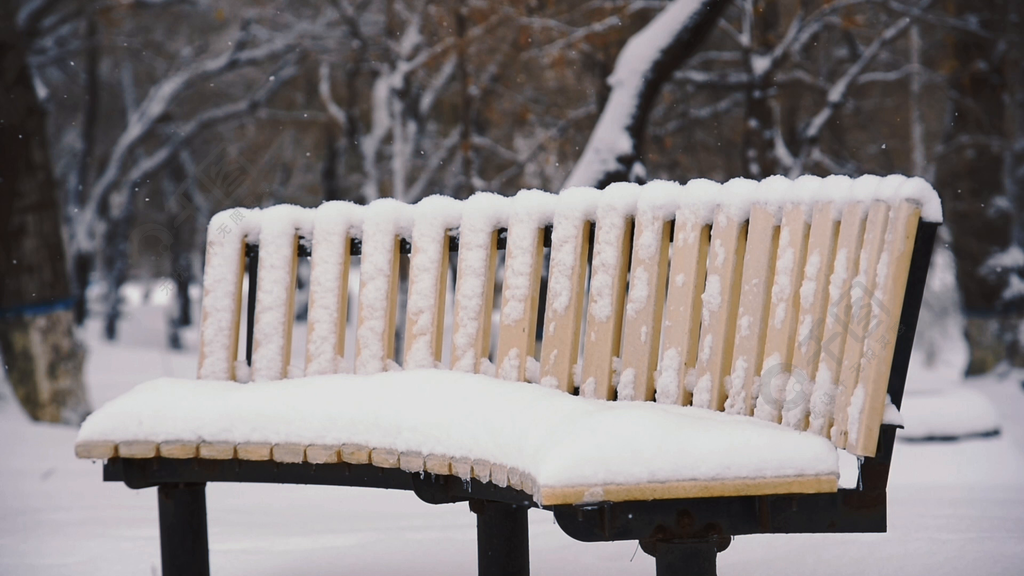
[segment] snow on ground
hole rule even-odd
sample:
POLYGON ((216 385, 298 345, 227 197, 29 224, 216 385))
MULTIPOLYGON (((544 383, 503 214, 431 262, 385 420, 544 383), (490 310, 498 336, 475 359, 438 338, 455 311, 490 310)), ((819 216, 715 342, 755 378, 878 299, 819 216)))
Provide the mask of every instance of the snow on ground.
MULTIPOLYGON (((806 574, 824 571, 834 574, 896 573, 908 575, 1019 574, 1024 560, 1024 400, 1019 374, 1012 377, 989 377, 970 382, 972 387, 991 400, 1003 428, 1001 436, 956 442, 897 444, 889 490, 890 531, 886 534, 840 535, 779 535, 739 537, 719 558, 720 574, 806 574)), ((336 487, 219 484, 207 488, 212 571, 217 575, 328 574, 475 574, 475 518, 464 504, 433 506, 422 503, 411 493, 336 487)), ((73 458, 74 428, 30 423, 4 384, 0 394, 0 575, 115 575, 160 574, 156 490, 133 491, 119 484, 101 482, 101 465, 73 458)), ((89 347, 87 374, 93 405, 98 406, 142 381, 161 376, 191 377, 196 367, 195 353, 167 351, 163 309, 143 306, 129 309, 120 341, 113 346, 100 339, 100 323, 90 320, 84 335, 89 347)), ((561 533, 548 512, 531 511, 531 557, 535 574, 654 574, 654 562, 631 542, 588 544, 576 542, 561 533)), ((299 326, 296 347, 304 341, 304 326, 299 326)), ((184 338, 194 351, 194 331, 184 338)))

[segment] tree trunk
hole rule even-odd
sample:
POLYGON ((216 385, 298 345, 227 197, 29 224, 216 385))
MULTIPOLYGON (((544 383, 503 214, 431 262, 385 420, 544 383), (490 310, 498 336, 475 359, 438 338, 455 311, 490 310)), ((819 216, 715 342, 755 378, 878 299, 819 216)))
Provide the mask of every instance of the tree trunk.
POLYGON ((0 166, 0 349, 8 378, 18 398, 32 419, 78 424, 89 411, 82 376, 84 350, 75 338, 71 294, 61 229, 62 214, 50 166, 45 128, 45 112, 35 91, 27 59, 28 41, 16 26, 17 3, 3 2, 0 6, 0 95, 0 149, 5 154, 0 166))
POLYGON ((1004 70, 1006 51, 1000 47, 1009 0, 998 0, 981 6, 970 0, 955 0, 947 5, 951 16, 977 18, 980 26, 994 34, 987 36, 961 33, 952 35, 948 82, 951 95, 947 129, 944 139, 944 153, 937 159, 936 186, 943 198, 945 221, 953 235, 952 249, 957 261, 957 274, 967 318, 967 338, 972 348, 968 374, 986 373, 1006 358, 1005 330, 998 316, 1004 312, 1004 292, 1010 270, 985 264, 995 255, 1012 246, 1014 214, 1006 208, 1002 153, 997 142, 1002 141, 1005 118, 1005 85, 1004 70))

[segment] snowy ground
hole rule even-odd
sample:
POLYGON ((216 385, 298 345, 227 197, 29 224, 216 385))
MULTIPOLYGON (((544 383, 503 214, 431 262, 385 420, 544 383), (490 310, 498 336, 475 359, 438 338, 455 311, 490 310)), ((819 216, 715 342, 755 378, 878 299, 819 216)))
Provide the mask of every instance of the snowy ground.
MULTIPOLYGON (((833 574, 1020 574, 1024 566, 1024 395, 1017 377, 991 377, 970 383, 992 401, 1004 430, 999 437, 948 443, 898 443, 889 488, 890 532, 871 535, 744 536, 719 557, 720 574, 807 574, 824 570, 833 574)), ((217 575, 326 574, 471 574, 475 572, 475 519, 466 505, 429 506, 408 493, 351 488, 220 484, 207 488, 212 570, 217 575)), ((30 423, 3 384, 0 390, 0 575, 98 574, 111 575, 160 574, 155 490, 132 491, 119 484, 101 482, 101 465, 73 458, 74 429, 30 423)), ((89 323, 84 337, 89 346, 87 376, 94 407, 143 381, 162 375, 193 377, 197 358, 193 352, 175 353, 165 349, 163 309, 145 306, 132 309, 116 347, 100 340, 98 323, 89 323)), ((582 544, 563 535, 547 512, 531 511, 531 556, 534 574, 654 574, 654 562, 632 543, 582 544)))

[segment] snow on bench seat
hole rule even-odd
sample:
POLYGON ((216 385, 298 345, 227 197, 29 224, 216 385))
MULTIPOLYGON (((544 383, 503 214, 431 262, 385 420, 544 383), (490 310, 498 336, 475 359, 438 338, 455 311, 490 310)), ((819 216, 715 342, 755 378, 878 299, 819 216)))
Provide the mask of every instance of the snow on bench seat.
POLYGON ((93 413, 81 427, 76 447, 79 457, 204 457, 327 463, 342 461, 477 478, 530 492, 539 504, 550 505, 605 501, 789 493, 835 492, 839 474, 837 451, 827 438, 751 418, 696 408, 647 402, 610 402, 581 398, 533 384, 505 381, 482 375, 430 369, 365 375, 331 375, 244 384, 226 381, 197 381, 165 378, 144 383, 93 413))

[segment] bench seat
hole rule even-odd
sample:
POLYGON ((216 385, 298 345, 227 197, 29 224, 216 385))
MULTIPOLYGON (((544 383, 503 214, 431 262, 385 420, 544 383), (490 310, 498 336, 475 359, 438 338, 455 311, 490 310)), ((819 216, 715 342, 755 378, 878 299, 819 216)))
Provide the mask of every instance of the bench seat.
POLYGON ((248 384, 163 378, 143 384, 93 413, 81 428, 76 449, 81 457, 202 457, 330 463, 342 461, 476 478, 528 491, 540 505, 572 504, 588 502, 837 491, 838 471, 837 449, 824 437, 751 418, 697 408, 642 402, 610 402, 575 397, 534 384, 505 381, 483 375, 437 370, 420 370, 359 376, 341 374, 248 384))

